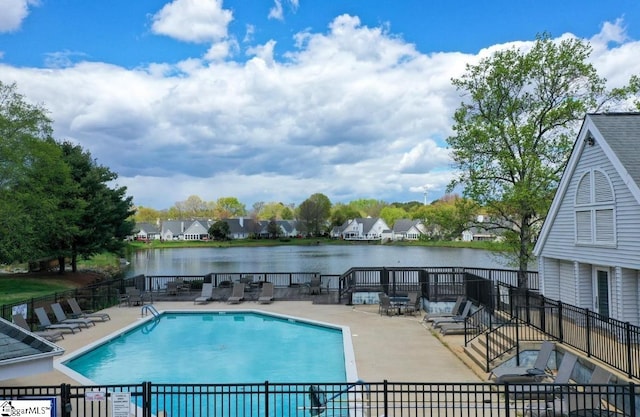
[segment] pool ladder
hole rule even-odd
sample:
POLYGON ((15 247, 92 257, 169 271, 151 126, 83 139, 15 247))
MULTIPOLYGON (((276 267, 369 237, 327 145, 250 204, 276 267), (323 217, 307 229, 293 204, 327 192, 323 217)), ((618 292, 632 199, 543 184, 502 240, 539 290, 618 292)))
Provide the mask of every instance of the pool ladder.
POLYGON ((150 312, 155 318, 159 318, 160 316, 160 314, 152 304, 148 304, 150 305, 146 305, 142 306, 141 311, 141 316, 144 316, 147 315, 145 314, 150 312))

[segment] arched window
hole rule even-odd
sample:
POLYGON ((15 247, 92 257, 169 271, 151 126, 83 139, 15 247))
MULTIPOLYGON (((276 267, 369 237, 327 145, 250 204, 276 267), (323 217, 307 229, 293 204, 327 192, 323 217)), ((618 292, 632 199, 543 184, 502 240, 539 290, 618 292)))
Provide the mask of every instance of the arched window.
POLYGON ((577 244, 614 246, 616 242, 615 223, 615 209, 613 188, 608 177, 604 172, 595 169, 585 173, 579 180, 576 192, 574 205, 575 209, 575 239, 577 244))

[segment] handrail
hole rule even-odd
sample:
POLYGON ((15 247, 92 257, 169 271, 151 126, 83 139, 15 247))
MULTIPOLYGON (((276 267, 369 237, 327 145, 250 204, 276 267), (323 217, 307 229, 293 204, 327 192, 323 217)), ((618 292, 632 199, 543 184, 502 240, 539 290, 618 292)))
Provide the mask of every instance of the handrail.
POLYGON ((141 317, 142 315, 146 315, 145 313, 151 312, 151 313, 155 318, 159 318, 160 317, 160 313, 157 310, 152 304, 148 304, 141 307, 141 317))

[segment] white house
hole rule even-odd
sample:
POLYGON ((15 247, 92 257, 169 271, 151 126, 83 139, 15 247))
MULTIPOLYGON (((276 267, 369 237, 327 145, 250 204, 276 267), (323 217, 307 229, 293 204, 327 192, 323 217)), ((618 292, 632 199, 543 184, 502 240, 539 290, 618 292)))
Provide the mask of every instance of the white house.
POLYGON ((640 174, 640 113, 587 114, 577 138, 554 199, 534 250, 538 262, 542 292, 547 297, 592 310, 605 316, 640 326, 640 174))
POLYGON ((419 240, 421 236, 426 234, 427 232, 426 228, 421 220, 399 219, 395 221, 392 231, 392 240, 413 240, 411 241, 419 240))
POLYGON ((380 218, 355 218, 357 219, 348 220, 342 225, 340 235, 345 240, 382 240, 384 232, 390 229, 384 220, 380 218))

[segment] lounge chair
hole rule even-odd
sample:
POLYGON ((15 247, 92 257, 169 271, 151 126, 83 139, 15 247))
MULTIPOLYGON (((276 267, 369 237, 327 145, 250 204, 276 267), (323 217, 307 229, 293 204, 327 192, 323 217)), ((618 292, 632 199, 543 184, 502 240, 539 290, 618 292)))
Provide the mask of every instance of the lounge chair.
POLYGON ((201 295, 194 300, 194 304, 199 303, 207 303, 212 300, 213 296, 213 284, 211 283, 203 283, 201 291, 201 295))
POLYGON ((451 317, 447 317, 437 318, 431 321, 432 327, 436 328, 445 323, 452 323, 463 322, 470 313, 471 307, 473 303, 471 301, 467 301, 462 312, 458 315, 451 317))
POLYGON ((466 296, 458 296, 456 301, 450 312, 442 312, 426 313, 423 321, 432 321, 435 319, 440 318, 453 317, 459 315, 464 302, 466 301, 466 296))
POLYGON ((38 319, 41 328, 48 330, 67 330, 74 334, 77 331, 81 331, 80 325, 76 323, 57 323, 53 324, 50 320, 46 312, 43 307, 36 307, 34 311, 38 319))
POLYGON ((234 283, 234 284, 231 296, 227 300, 229 304, 237 304, 244 300, 244 295, 245 287, 244 283, 234 283))
POLYGON ((49 341, 54 342, 59 340, 64 339, 63 332, 59 330, 54 330, 32 331, 29 325, 24 317, 20 314, 14 314, 12 317, 14 323, 22 328, 39 336, 49 341))
POLYGON ((524 381, 535 379, 539 379, 548 375, 547 366, 555 347, 555 343, 550 341, 544 341, 541 346, 538 352, 533 366, 499 366, 492 370, 490 377, 494 376, 497 383, 508 382, 506 381, 514 382, 519 380, 524 381))
POLYGON ((105 321, 110 320, 110 316, 108 313, 104 313, 82 310, 80 306, 75 298, 70 298, 66 300, 72 311, 71 318, 82 318, 89 319, 97 321, 105 321))
POLYGON ((67 317, 60 303, 55 303, 51 304, 52 311, 53 311, 57 321, 62 324, 67 323, 74 323, 88 328, 90 324, 91 326, 95 326, 95 322, 93 320, 82 318, 71 318, 67 317))
MULTIPOLYGON (((550 401, 542 403, 537 403, 533 402, 526 407, 526 414, 535 417, 543 416, 596 415, 603 415, 597 411, 602 410, 602 402, 606 397, 608 393, 608 385, 612 375, 609 371, 596 366, 591 375, 588 385, 584 386, 582 390, 577 391, 569 386, 565 386, 562 390, 558 391, 557 397, 550 401)), ((609 415, 619 415, 613 412, 609 415)))
POLYGON ((510 385, 509 390, 509 396, 518 399, 529 399, 550 400, 559 392, 559 388, 558 384, 568 384, 571 378, 572 373, 577 360, 577 356, 569 352, 565 352, 555 377, 551 383, 534 381, 531 383, 510 385))
POLYGON ((446 335, 458 335, 465 334, 468 332, 477 330, 478 326, 465 322, 457 322, 455 323, 442 323, 439 327, 441 334, 446 335))
POLYGON ((264 304, 268 304, 274 301, 274 287, 273 283, 269 282, 265 282, 262 284, 262 288, 261 293, 258 299, 258 303, 264 304))

